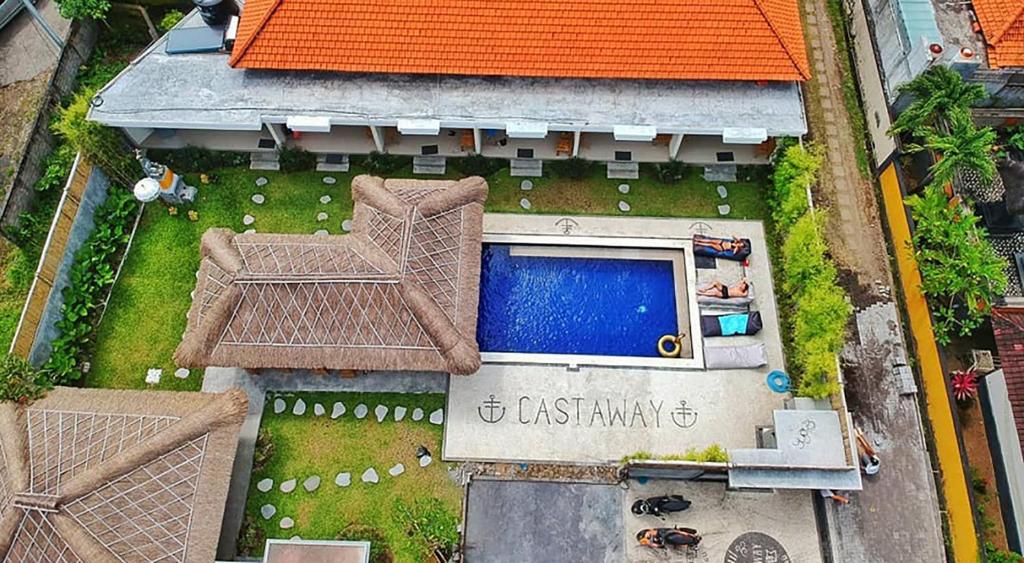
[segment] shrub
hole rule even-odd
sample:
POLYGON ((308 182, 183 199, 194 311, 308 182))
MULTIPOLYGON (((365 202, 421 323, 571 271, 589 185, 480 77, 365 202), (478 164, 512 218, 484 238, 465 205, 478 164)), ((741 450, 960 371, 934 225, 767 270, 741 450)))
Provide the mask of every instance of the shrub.
POLYGON ((180 172, 207 172, 214 169, 235 167, 248 163, 249 157, 246 153, 227 151, 215 151, 190 145, 178 150, 152 150, 147 153, 155 161, 166 165, 173 170, 180 172))
POLYGON ((837 274, 835 266, 827 257, 827 244, 821 232, 824 220, 822 215, 815 216, 808 213, 796 221, 783 240, 782 255, 782 266, 783 288, 787 295, 792 296, 816 280, 834 280, 837 274))
POLYGON ((724 463, 728 462, 729 458, 728 453, 720 444, 714 443, 700 451, 695 448, 689 448, 682 458, 687 461, 702 462, 711 462, 724 463))
POLYGON ((487 158, 477 154, 465 157, 454 159, 453 164, 458 171, 468 176, 479 176, 486 177, 491 175, 504 167, 504 160, 487 158))
POLYGON ((79 20, 89 19, 104 20, 107 13, 111 6, 109 0, 58 0, 59 12, 65 18, 79 20))
POLYGON ((631 461, 638 461, 651 460, 655 459, 654 454, 648 451, 637 451, 633 453, 623 456, 620 461, 623 463, 627 463, 631 461))
POLYGON ((915 224, 913 238, 914 256, 920 270, 922 279, 921 289, 927 298, 934 317, 936 341, 943 345, 948 344, 952 335, 968 336, 990 315, 993 301, 1005 292, 1007 284, 1005 261, 995 251, 982 228, 978 224, 979 218, 961 205, 949 202, 941 187, 929 184, 922 194, 909 197, 906 202, 910 208, 915 224))
POLYGON ((986 561, 989 563, 1024 563, 1024 556, 1016 553, 1002 550, 996 547, 992 542, 986 541, 985 543, 986 561))
POLYGON ((342 531, 338 533, 335 539, 341 541, 366 541, 370 542, 370 563, 392 563, 394 560, 394 556, 386 537, 380 530, 369 526, 353 523, 345 527, 342 531))
POLYGON ((75 155, 74 149, 68 144, 61 143, 45 158, 43 166, 43 174, 34 186, 37 191, 43 192, 62 189, 67 179, 74 161, 75 155))
POLYGON ((179 10, 173 9, 165 13, 159 22, 158 27, 162 32, 166 32, 172 28, 180 22, 185 15, 179 10))
POLYGON ((237 548, 240 556, 255 556, 263 551, 266 543, 266 536, 262 527, 250 516, 246 514, 240 527, 237 548))
POLYGON ((769 200, 776 229, 781 233, 787 232, 797 220, 807 212, 809 208, 806 190, 817 182, 817 176, 823 161, 823 152, 818 146, 811 144, 804 146, 792 144, 785 147, 772 175, 773 188, 769 200))
POLYGON ((41 372, 19 357, 12 355, 5 355, 0 361, 0 402, 13 401, 23 404, 39 398, 53 386, 50 380, 41 372))
POLYGON ((316 155, 298 147, 285 147, 278 150, 280 170, 285 173, 313 170, 316 165, 316 155))
POLYGON ((85 88, 76 95, 68 106, 60 110, 57 120, 52 128, 89 162, 103 169, 114 183, 119 183, 131 186, 141 174, 138 164, 119 132, 86 118, 95 90, 90 88, 85 88))
POLYGON ((264 427, 259 427, 258 434, 255 443, 253 462, 252 473, 259 473, 268 465, 275 452, 275 447, 270 430, 264 427))
POLYGON ((106 201, 97 208, 94 216, 95 228, 76 255, 69 274, 69 284, 63 291, 64 302, 60 310, 61 316, 55 325, 60 335, 53 341, 51 355, 43 368, 55 383, 64 384, 77 380, 80 376, 79 365, 91 343, 96 321, 95 314, 102 305, 103 298, 114 281, 117 258, 130 237, 132 222, 139 206, 129 192, 112 187, 106 201))
POLYGON ((432 498, 424 498, 415 501, 411 506, 406 505, 401 499, 395 499, 395 511, 406 526, 408 535, 417 540, 424 546, 427 555, 437 552, 441 552, 447 561, 449 555, 453 552, 459 543, 458 518, 448 510, 440 499, 432 498))
POLYGON ((362 162, 363 168, 370 174, 381 176, 389 174, 411 163, 411 158, 379 152, 375 151, 366 156, 362 162))
POLYGON ((655 164, 655 173, 660 182, 667 184, 674 184, 683 179, 686 175, 687 167, 683 162, 674 159, 669 160, 671 161, 655 164))
POLYGON ((581 180, 590 176, 594 166, 594 162, 577 157, 573 157, 568 159, 551 161, 548 165, 556 175, 575 180, 581 180))

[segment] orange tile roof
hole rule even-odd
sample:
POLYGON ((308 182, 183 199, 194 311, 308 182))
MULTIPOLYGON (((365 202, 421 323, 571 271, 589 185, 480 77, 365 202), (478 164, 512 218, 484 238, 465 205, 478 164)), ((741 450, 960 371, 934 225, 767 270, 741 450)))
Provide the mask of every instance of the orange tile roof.
POLYGON ((990 68, 1017 67, 1024 67, 1024 0, 973 0, 973 4, 988 45, 987 51, 990 68))
POLYGON ((230 66, 250 69, 313 70, 382 73, 438 74, 580 78, 797 81, 809 79, 810 71, 796 0, 248 0, 243 10, 230 66))

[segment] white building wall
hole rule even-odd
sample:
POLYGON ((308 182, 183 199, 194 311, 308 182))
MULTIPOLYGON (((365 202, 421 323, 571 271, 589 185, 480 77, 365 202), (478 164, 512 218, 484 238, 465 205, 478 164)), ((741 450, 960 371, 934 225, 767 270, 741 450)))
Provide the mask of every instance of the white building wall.
POLYGON ((983 381, 988 393, 989 405, 995 428, 987 429, 996 434, 998 441, 1009 491, 1009 499, 1001 498, 1001 502, 1005 509, 1007 503, 1011 504, 1017 527, 1016 531, 1007 527, 1008 536, 1016 534, 1018 545, 1024 545, 1024 456, 1015 423, 1003 371, 998 370, 984 377, 983 381))

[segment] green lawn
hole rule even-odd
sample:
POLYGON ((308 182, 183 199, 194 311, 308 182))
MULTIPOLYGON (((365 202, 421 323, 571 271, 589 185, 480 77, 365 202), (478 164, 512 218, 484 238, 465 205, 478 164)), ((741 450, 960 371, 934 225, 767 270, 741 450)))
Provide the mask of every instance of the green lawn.
MULTIPOLYGON (((359 171, 355 168, 348 174, 332 174, 338 181, 333 187, 322 184, 323 173, 308 172, 294 173, 258 172, 239 167, 216 171, 217 182, 200 186, 199 201, 192 207, 200 213, 198 222, 189 221, 183 207, 176 216, 169 215, 166 207, 158 203, 148 205, 97 335, 97 342, 86 384, 93 387, 145 388, 144 376, 148 368, 164 368, 164 376, 158 388, 197 390, 202 385, 199 372, 182 381, 173 377, 172 355, 184 329, 199 260, 198 246, 202 233, 212 227, 228 227, 240 232, 245 229, 241 221, 246 212, 257 217, 254 226, 259 232, 312 233, 319 228, 327 228, 332 234, 341 233, 341 220, 351 217, 350 181, 359 171), (266 195, 266 203, 257 206, 249 199, 255 192, 266 195), (329 220, 318 224, 315 217, 320 210, 329 213, 329 220), (256 188, 255 179, 261 175, 269 179, 268 186, 256 188), (332 197, 330 204, 321 204, 318 199, 326 194, 332 197)), ((533 180, 536 186, 530 193, 519 190, 521 178, 511 178, 506 167, 488 178, 491 187, 487 211, 525 213, 518 203, 525 194, 533 204, 530 213, 621 215, 617 201, 625 199, 632 207, 631 216, 717 217, 717 207, 722 201, 715 191, 715 184, 702 181, 700 168, 691 168, 683 182, 667 186, 646 175, 639 180, 629 181, 631 192, 623 197, 615 188, 623 181, 604 179, 604 168, 596 165, 590 177, 579 182, 550 176, 533 180)), ((767 215, 762 178, 754 178, 728 185, 732 219, 761 219, 767 215)), ((412 176, 408 169, 389 176, 412 176)), ((459 176, 453 166, 449 166, 449 178, 459 176)))
POLYGON ((398 563, 420 563, 427 560, 423 545, 407 535, 405 525, 394 510, 396 498, 409 505, 419 499, 437 498, 456 519, 461 518, 462 488, 447 474, 447 465, 440 461, 442 428, 427 421, 426 414, 444 406, 444 396, 379 393, 298 393, 281 395, 288 407, 282 414, 273 414, 273 398, 268 397, 262 420, 262 428, 270 431, 274 452, 265 468, 252 474, 246 512, 251 521, 264 530, 267 538, 287 538, 298 535, 305 539, 335 539, 342 530, 352 524, 374 528, 384 535, 398 563), (420 468, 415 453, 421 444, 433 453, 434 461, 425 468, 420 468), (302 482, 311 475, 321 476, 321 487, 310 494, 302 488, 302 482), (370 466, 381 476, 379 484, 363 484, 359 477, 370 466), (335 401, 342 401, 348 409, 344 415, 333 421, 329 416, 335 401), (347 488, 334 485, 335 476, 342 471, 351 473, 352 483, 347 488), (290 411, 299 396, 307 403, 305 416, 294 416, 290 411), (378 423, 372 412, 377 405, 388 405, 389 412, 383 423, 378 423), (255 485, 266 476, 274 480, 274 487, 267 493, 258 492, 255 485), (269 521, 260 516, 260 506, 273 504, 278 511, 269 521), (285 494, 279 490, 280 483, 293 478, 298 481, 295 491, 285 494), (393 410, 397 404, 409 409, 403 422, 394 422, 393 410), (367 405, 370 414, 363 420, 355 419, 353 412, 359 403, 367 405), (405 465, 405 473, 392 478, 387 471, 397 463, 405 465), (284 516, 294 519, 295 527, 284 531, 278 525, 284 516), (313 416, 314 403, 324 404, 327 414, 321 417, 313 416), (426 416, 418 422, 411 421, 414 407, 422 408, 426 416))

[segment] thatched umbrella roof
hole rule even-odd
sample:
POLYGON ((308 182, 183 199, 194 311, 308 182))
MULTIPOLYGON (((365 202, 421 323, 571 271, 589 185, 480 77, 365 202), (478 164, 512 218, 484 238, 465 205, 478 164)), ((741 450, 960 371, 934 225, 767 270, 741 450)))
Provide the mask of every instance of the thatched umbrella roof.
POLYGON ((210 562, 214 557, 240 428, 246 414, 247 398, 239 389, 217 394, 58 388, 27 408, 13 403, 0 403, 0 560, 14 563, 47 561, 77 563, 134 562, 139 561, 210 562))
POLYGON ((483 207, 488 191, 486 182, 479 176, 457 181, 417 180, 388 180, 360 175, 353 180, 354 217, 352 234, 335 236, 234 233, 225 229, 212 229, 203 235, 198 280, 183 339, 174 356, 179 365, 191 367, 224 366, 234 367, 375 370, 423 370, 474 373, 481 362, 476 337, 483 207))

